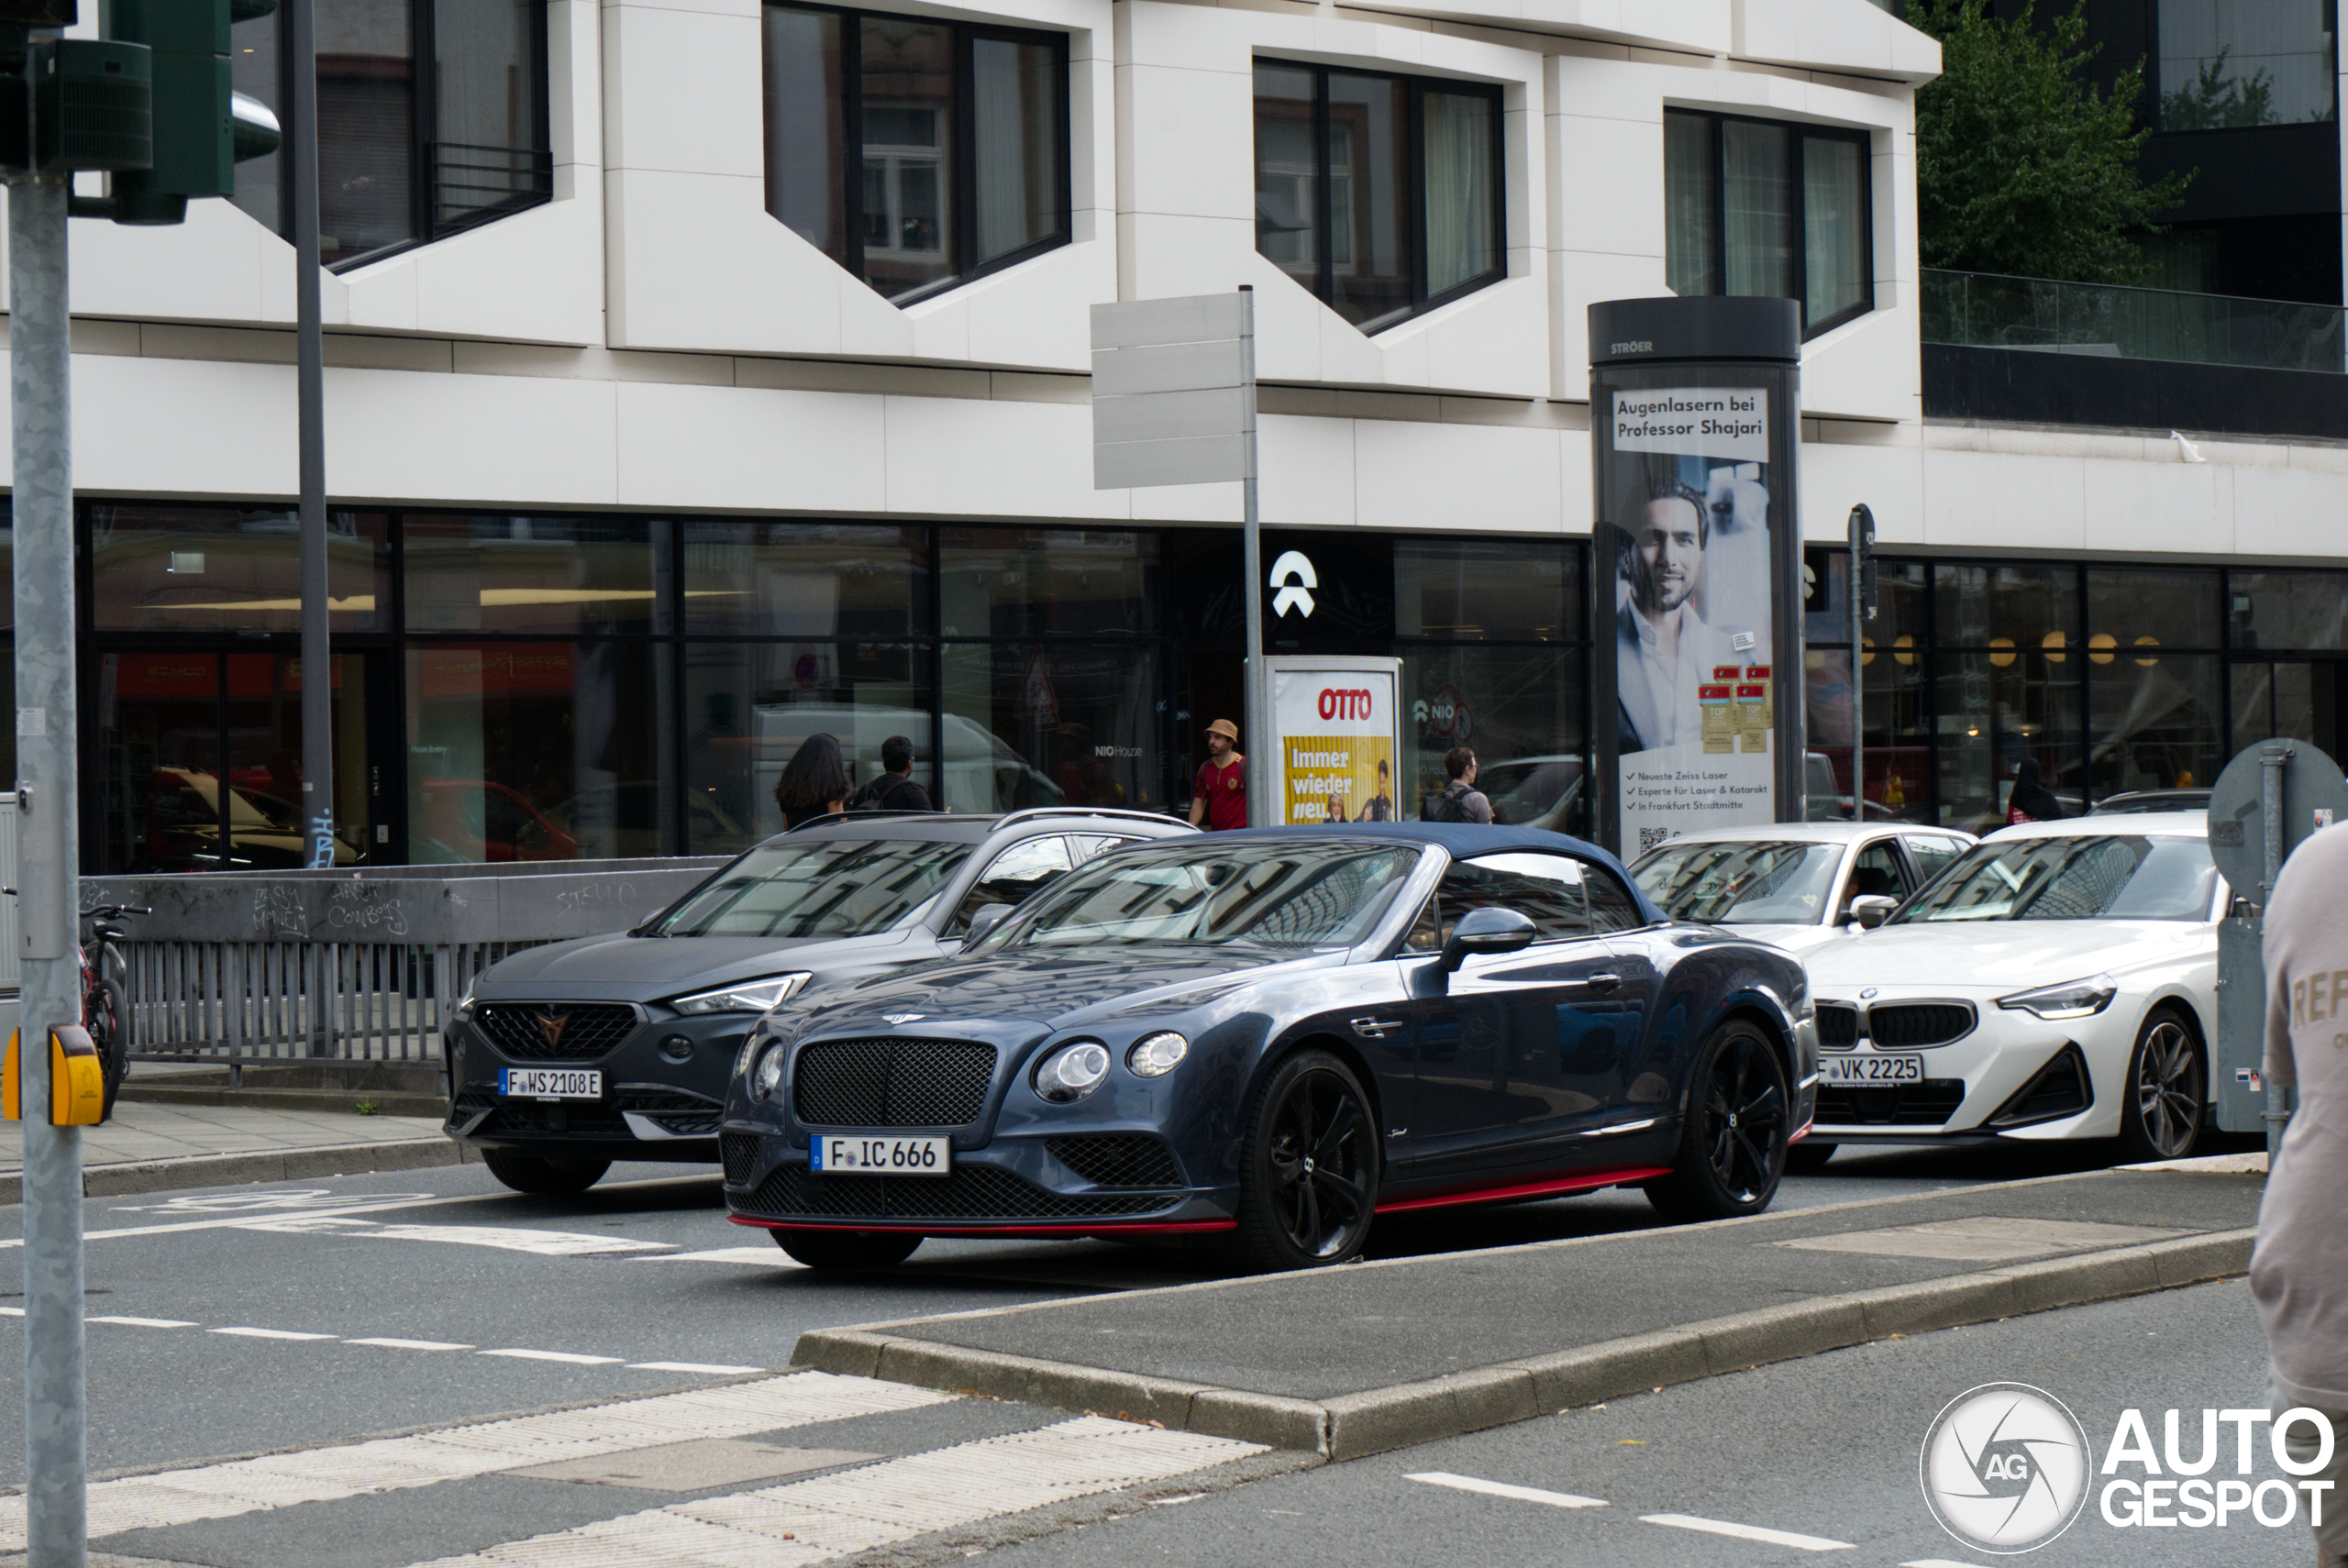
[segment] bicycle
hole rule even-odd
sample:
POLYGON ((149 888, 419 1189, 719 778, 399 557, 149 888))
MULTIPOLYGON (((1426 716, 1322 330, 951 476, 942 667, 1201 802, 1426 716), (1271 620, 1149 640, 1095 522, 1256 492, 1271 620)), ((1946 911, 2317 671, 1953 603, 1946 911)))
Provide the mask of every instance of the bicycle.
POLYGON ((126 933, 118 922, 122 918, 152 913, 148 908, 105 904, 83 911, 81 921, 90 928, 90 936, 77 944, 83 994, 83 1023, 101 1058, 104 1098, 100 1121, 110 1120, 118 1091, 127 1073, 129 1006, 125 980, 127 963, 122 944, 126 933))

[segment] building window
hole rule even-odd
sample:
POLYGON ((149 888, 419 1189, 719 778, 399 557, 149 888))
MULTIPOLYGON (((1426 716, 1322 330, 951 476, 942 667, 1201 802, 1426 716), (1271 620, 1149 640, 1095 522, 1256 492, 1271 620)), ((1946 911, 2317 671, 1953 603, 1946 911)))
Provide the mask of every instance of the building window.
POLYGON ((2158 7, 2159 77, 2158 129, 2185 131, 2334 120, 2336 114, 2336 0, 2161 0, 2158 7))
POLYGON ((902 304, 1069 242, 1070 236, 1067 39, 1061 34, 978 28, 912 17, 769 5, 764 11, 767 211, 885 297, 902 304))
POLYGON ((1257 248, 1259 252, 1357 327, 1370 333, 1500 280, 1506 274, 1501 180, 1502 104, 1498 87, 1259 61, 1255 71, 1257 248))
MULTIPOLYGON (((551 199, 552 162, 547 98, 546 6, 537 0, 316 0, 320 249, 327 265, 340 271, 551 199)), ((283 120, 289 98, 277 13, 273 11, 232 28, 232 72, 235 88, 268 104, 283 120)), ((281 151, 238 165, 235 204, 280 234, 290 234, 291 206, 282 184, 281 151)))
POLYGON ((1800 303, 1807 338, 1872 309, 1868 139, 1866 134, 1670 109, 1665 114, 1667 283, 1676 294, 1789 297, 1800 303))

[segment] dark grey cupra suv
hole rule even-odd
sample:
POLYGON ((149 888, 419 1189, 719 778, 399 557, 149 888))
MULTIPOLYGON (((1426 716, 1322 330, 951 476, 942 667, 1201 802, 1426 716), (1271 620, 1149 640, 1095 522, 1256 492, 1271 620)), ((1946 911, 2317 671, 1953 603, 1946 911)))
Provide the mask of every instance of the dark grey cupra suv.
POLYGON ((633 931, 533 947, 487 968, 454 1009, 445 1044, 452 1095, 445 1132, 473 1147, 504 1185, 528 1193, 573 1193, 593 1184, 615 1160, 716 1162, 725 1097, 735 1057, 759 1016, 829 983, 869 978, 956 953, 978 910, 1016 902, 1102 851, 1136 840, 1191 834, 1195 830, 1172 818, 1140 812, 1058 807, 992 815, 854 813, 822 818, 758 845, 633 931))

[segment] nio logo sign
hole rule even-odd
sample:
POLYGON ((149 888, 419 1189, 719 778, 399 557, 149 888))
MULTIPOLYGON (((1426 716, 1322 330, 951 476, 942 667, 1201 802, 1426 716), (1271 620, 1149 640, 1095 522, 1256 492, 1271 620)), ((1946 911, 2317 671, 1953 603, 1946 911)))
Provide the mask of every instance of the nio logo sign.
POLYGON ((1318 714, 1322 720, 1369 720, 1372 716, 1372 693, 1367 690, 1346 690, 1325 689, 1320 692, 1318 700, 1318 714))
POLYGON ((1284 618, 1293 607, 1306 619, 1313 613, 1314 601, 1309 590, 1318 587, 1316 572, 1310 559, 1301 551, 1290 550, 1276 559, 1268 585, 1278 591, 1274 595, 1273 605, 1276 614, 1284 618))
POLYGON ((1926 1501, 1937 1520, 1955 1537, 1977 1550, 1999 1553, 2026 1552, 2053 1540, 2069 1527, 2085 1505, 2092 1458, 2084 1430, 2065 1405, 2043 1390, 2015 1383, 1996 1383, 1971 1389, 1944 1408, 1928 1431, 1920 1458, 1920 1478, 1926 1501))
POLYGON ((559 1040, 570 1021, 569 1013, 543 1013, 536 1016, 534 1021, 537 1025, 546 1047, 550 1051, 558 1048, 559 1040))

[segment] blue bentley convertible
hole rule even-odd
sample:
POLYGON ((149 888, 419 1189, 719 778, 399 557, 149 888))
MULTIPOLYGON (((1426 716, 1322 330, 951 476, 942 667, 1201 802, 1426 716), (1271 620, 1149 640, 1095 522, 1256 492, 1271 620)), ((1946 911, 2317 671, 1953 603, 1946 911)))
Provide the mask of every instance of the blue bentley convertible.
POLYGON ((787 1001, 764 1017, 739 1053, 721 1135, 726 1198, 736 1221, 768 1228, 792 1257, 823 1267, 878 1267, 902 1261, 927 1236, 1119 1236, 1223 1232, 1246 1266, 1279 1269, 1340 1263, 1358 1252, 1377 1214, 1636 1185, 1669 1218, 1750 1215, 1767 1207, 1813 1103, 1817 1045, 1801 966, 1788 955, 1714 928, 1669 924, 1603 850, 1546 832, 1459 823, 1246 831, 1138 845, 1102 856, 973 935, 957 958, 787 1001))

